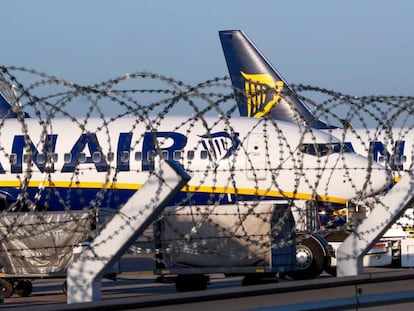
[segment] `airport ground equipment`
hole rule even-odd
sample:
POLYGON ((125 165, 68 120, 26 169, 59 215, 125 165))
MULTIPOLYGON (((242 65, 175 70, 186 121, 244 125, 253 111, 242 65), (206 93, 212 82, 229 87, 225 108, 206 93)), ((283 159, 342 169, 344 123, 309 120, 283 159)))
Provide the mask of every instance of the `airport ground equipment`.
POLYGON ((67 268, 72 262, 74 257, 73 250, 75 246, 88 239, 96 224, 96 215, 94 211, 44 212, 3 212, 0 216, 0 260, 3 265, 0 276, 3 280, 0 290, 0 294, 7 298, 15 293, 21 296, 29 296, 32 291, 32 279, 59 278, 65 277, 67 268))
MULTIPOLYGON (((363 257, 381 238, 390 229, 392 225, 408 208, 413 206, 414 202, 413 192, 414 186, 414 181, 413 172, 409 170, 393 188, 384 195, 379 197, 375 202, 374 207, 363 221, 357 226, 354 229, 337 250, 337 276, 343 276, 360 275, 363 271, 363 257)), ((414 263, 410 260, 414 255, 414 243, 413 239, 406 239, 402 245, 404 252, 408 252, 410 256, 404 256, 404 264, 414 263)))
MULTIPOLYGON (((67 268, 85 248, 89 240, 95 236, 106 222, 112 218, 114 212, 102 208, 98 211, 94 210, 83 211, 23 212, 3 212, 0 216, 0 230, 1 234, 0 251, 0 261, 6 263, 0 269, 0 293, 4 298, 8 298, 15 294, 24 297, 28 296, 32 293, 33 287, 32 281, 38 279, 58 279, 65 278, 67 268)), ((113 280, 120 271, 120 266, 117 261, 104 277, 113 280)), ((62 285, 62 290, 66 295, 67 289, 66 280, 62 285)))
POLYGON ((67 300, 68 304, 100 300, 101 296, 101 284, 100 280, 108 270, 118 259, 155 219, 168 203, 175 194, 187 183, 190 178, 180 165, 175 162, 159 159, 158 165, 156 165, 153 172, 144 184, 120 209, 98 235, 89 245, 88 249, 84 250, 76 260, 69 268, 67 272, 67 300))
POLYGON ((294 276, 298 278, 307 279, 317 277, 324 269, 329 259, 328 244, 324 243, 314 234, 298 233, 295 227, 295 221, 288 201, 272 202, 248 202, 218 206, 207 210, 200 206, 169 208, 164 211, 160 220, 154 224, 154 232, 155 246, 157 251, 155 273, 166 279, 170 278, 174 280, 178 291, 202 290, 206 288, 209 282, 209 275, 219 273, 229 276, 244 276, 243 285, 258 283, 262 280, 271 277, 275 278, 277 274, 294 276))
MULTIPOLYGON (((414 219, 413 208, 408 208, 404 213, 381 237, 363 257, 363 267, 383 267, 410 268, 414 267, 414 219)), ((336 254, 338 249, 353 230, 369 215, 372 208, 375 207, 375 201, 379 199, 374 197, 357 204, 349 204, 348 207, 341 212, 348 221, 339 227, 335 228, 331 228, 325 232, 324 236, 332 247, 334 254, 331 261, 331 267, 326 271, 331 275, 336 276, 336 269, 337 265, 336 254)))

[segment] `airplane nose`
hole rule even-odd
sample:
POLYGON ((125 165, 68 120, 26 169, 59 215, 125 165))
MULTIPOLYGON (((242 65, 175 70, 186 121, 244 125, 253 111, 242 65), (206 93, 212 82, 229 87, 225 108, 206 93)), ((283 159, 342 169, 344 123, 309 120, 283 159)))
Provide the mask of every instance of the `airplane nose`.
POLYGON ((394 183, 393 178, 392 170, 388 167, 380 164, 375 161, 371 163, 371 172, 368 182, 369 180, 369 187, 367 187, 367 191, 371 191, 371 195, 379 193, 383 191, 387 188, 394 183))
POLYGON ((361 168, 353 179, 358 179, 357 185, 358 183, 361 187, 359 190, 362 196, 370 196, 379 193, 383 191, 393 183, 392 171, 389 168, 374 161, 369 161, 367 158, 357 155, 353 162, 355 164, 359 162, 361 168))

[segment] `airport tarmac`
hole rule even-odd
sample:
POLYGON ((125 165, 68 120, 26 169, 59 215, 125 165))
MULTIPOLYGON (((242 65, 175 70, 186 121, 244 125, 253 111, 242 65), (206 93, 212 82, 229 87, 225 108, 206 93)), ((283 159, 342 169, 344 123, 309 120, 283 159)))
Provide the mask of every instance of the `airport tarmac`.
MULTIPOLYGON (((120 263, 121 273, 117 275, 116 280, 102 279, 102 300, 130 297, 134 297, 176 293, 175 285, 170 283, 164 283, 157 280, 157 276, 153 274, 154 263, 152 254, 140 254, 136 255, 128 254, 123 256, 120 263)), ((46 278, 44 279, 36 279, 32 280, 33 288, 32 294, 28 297, 21 297, 16 294, 9 298, 6 298, 4 303, 0 305, 0 309, 7 308, 11 309, 37 305, 39 306, 49 304, 59 304, 66 303, 66 296, 63 291, 64 278, 46 278)), ((226 278, 222 275, 212 275, 210 288, 230 287, 240 285, 241 281, 241 277, 230 278, 226 278)))
MULTIPOLYGON (((308 297, 314 298, 318 295, 329 298, 344 295, 348 292, 355 293, 357 286, 350 283, 341 286, 335 285, 337 279, 324 274, 318 279, 305 281, 279 280, 278 285, 259 288, 261 286, 241 286, 242 277, 225 278, 222 274, 211 275, 211 283, 206 291, 186 293, 177 293, 174 284, 158 282, 157 277, 152 272, 154 265, 152 254, 129 254, 123 256, 120 263, 122 273, 118 274, 117 281, 104 279, 102 285, 101 303, 114 307, 117 302, 133 301, 137 303, 136 309, 142 308, 143 301, 161 301, 167 299, 185 299, 194 295, 200 295, 200 305, 208 294, 220 295, 216 302, 212 297, 209 306, 214 303, 220 304, 220 300, 226 292, 230 297, 236 295, 235 298, 231 298, 234 305, 232 310, 247 308, 246 301, 239 301, 242 296, 252 296, 248 289, 258 292, 265 290, 259 297, 249 299, 255 301, 265 301, 266 291, 269 298, 269 291, 279 291, 277 295, 281 304, 283 296, 287 301, 292 303, 292 297, 298 297, 302 299, 308 297), (314 291, 310 297, 310 291, 314 291)), ((6 299, 4 303, 0 305, 0 310, 58 310, 67 308, 66 299, 62 289, 63 279, 33 279, 33 293, 28 297, 20 297, 16 294, 6 299)), ((388 273, 413 274, 412 270, 406 270, 386 268, 370 268, 371 277, 377 277, 388 273)), ((367 290, 366 285, 358 287, 368 293, 373 291, 371 287, 367 290)), ((176 310, 181 310, 182 306, 175 306, 176 310)), ((385 286, 378 286, 379 290, 385 286)), ((201 306, 196 309, 202 311, 201 306)), ((190 307, 191 303, 185 305, 190 307)), ((124 310, 122 307, 117 310, 124 310)), ((71 305, 76 310, 75 305, 71 305)))

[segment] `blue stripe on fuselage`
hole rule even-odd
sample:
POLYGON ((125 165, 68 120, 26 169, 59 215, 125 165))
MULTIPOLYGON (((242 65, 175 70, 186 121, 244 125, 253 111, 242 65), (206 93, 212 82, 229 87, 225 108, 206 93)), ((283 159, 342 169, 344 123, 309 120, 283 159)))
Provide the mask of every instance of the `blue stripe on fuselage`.
MULTIPOLYGON (((114 210, 119 209, 137 191, 132 189, 108 189, 104 190, 88 188, 44 188, 41 192, 38 187, 27 188, 27 200, 34 202, 39 210, 57 211, 70 210, 77 210, 97 208, 108 208, 114 210)), ((170 206, 177 205, 183 206, 192 205, 218 205, 235 203, 237 201, 249 201, 287 199, 283 198, 268 197, 256 195, 239 195, 218 193, 198 192, 189 193, 183 191, 174 197, 169 204, 170 206)), ((10 202, 16 200, 22 189, 14 188, 2 187, 0 192, 7 195, 10 202)))

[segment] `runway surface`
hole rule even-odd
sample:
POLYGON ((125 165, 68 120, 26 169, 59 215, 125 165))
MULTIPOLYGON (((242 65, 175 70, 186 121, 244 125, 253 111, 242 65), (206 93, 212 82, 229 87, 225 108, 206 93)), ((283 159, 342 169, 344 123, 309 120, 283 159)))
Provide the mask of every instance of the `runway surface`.
POLYGON ((211 276, 211 283, 206 291, 183 293, 177 293, 174 284, 157 282, 157 278, 151 271, 153 267, 152 255, 124 255, 121 261, 122 272, 115 281, 105 279, 102 283, 102 301, 94 303, 70 305, 66 305, 66 297, 63 293, 62 286, 64 279, 53 279, 33 280, 33 293, 28 297, 20 297, 16 295, 6 299, 4 303, 0 305, 0 309, 17 311, 22 310, 100 310, 104 308, 123 310, 153 309, 162 310, 196 310, 198 311, 215 309, 220 310, 272 310, 277 306, 278 310, 325 310, 335 307, 335 310, 390 310, 390 303, 393 309, 398 306, 399 310, 413 309, 414 290, 414 271, 410 270, 377 268, 371 269, 361 276, 350 278, 334 278, 323 274, 319 279, 306 281, 281 280, 276 283, 241 287, 241 277, 227 278, 219 274, 211 276), (374 301, 381 301, 377 305, 374 301))

